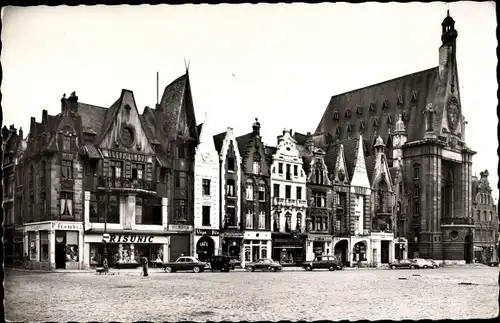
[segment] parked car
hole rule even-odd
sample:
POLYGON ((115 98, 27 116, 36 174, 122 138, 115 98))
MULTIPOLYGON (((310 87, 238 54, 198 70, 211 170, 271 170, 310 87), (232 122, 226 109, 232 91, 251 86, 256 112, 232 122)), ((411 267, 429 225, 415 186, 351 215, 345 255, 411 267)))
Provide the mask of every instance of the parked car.
POLYGON ((218 255, 220 256, 213 256, 209 257, 208 262, 209 260, 209 269, 214 270, 219 270, 223 272, 229 272, 231 268, 233 271, 236 267, 232 258, 228 256, 218 255))
POLYGON ((498 261, 488 260, 490 261, 485 261, 482 263, 491 267, 496 267, 500 264, 499 263, 498 261))
POLYGON ((407 259, 400 259, 402 260, 391 262, 389 265, 391 269, 397 269, 395 268, 406 269, 414 269, 418 268, 418 266, 413 260, 407 259))
POLYGON ((433 267, 433 263, 425 259, 421 258, 416 258, 412 260, 417 266, 419 268, 428 269, 426 268, 431 268, 433 267))
POLYGON ((311 271, 314 269, 327 269, 331 271, 333 271, 337 269, 342 270, 343 266, 342 262, 338 260, 335 256, 318 256, 312 261, 307 261, 302 264, 302 267, 307 271, 311 271))
POLYGON ((266 270, 276 272, 276 271, 280 271, 282 270, 282 266, 278 263, 271 259, 267 258, 262 258, 255 262, 251 262, 246 264, 245 267, 247 271, 252 272, 256 270, 266 270))
POLYGON ((196 273, 202 272, 209 267, 206 262, 202 262, 195 257, 181 256, 174 262, 167 262, 162 264, 164 270, 169 273, 179 271, 192 271, 196 273))
POLYGON ((439 267, 439 264, 435 261, 432 259, 427 259, 425 260, 431 263, 429 264, 433 265, 429 267, 435 269, 439 267))

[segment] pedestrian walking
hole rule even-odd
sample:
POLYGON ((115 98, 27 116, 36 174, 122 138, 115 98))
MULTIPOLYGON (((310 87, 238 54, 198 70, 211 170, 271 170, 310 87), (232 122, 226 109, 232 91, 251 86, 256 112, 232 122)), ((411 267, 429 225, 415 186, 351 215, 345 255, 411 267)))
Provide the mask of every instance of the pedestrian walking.
POLYGON ((25 253, 24 258, 24 265, 25 269, 27 269, 32 270, 31 265, 31 260, 28 255, 28 253, 25 253))
POLYGON ((143 269, 142 273, 143 271, 143 276, 146 277, 148 276, 148 258, 146 257, 142 257, 141 260, 143 269))

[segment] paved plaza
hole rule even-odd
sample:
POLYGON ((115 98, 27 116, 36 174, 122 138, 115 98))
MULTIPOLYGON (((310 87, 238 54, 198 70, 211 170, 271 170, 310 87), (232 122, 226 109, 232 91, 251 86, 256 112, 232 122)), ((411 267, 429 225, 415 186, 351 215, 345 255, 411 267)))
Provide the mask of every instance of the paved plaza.
POLYGON ((498 316, 498 268, 478 267, 447 267, 434 270, 356 270, 307 272, 303 271, 263 272, 252 272, 236 271, 228 273, 181 273, 169 274, 152 269, 148 277, 142 277, 139 271, 122 272, 118 275, 107 276, 90 273, 39 273, 7 270, 5 279, 6 301, 6 318, 10 321, 139 321, 180 321, 185 320, 200 321, 215 320, 246 321, 267 320, 351 320, 368 319, 372 320, 389 319, 395 320, 410 319, 457 319, 490 318, 498 316))

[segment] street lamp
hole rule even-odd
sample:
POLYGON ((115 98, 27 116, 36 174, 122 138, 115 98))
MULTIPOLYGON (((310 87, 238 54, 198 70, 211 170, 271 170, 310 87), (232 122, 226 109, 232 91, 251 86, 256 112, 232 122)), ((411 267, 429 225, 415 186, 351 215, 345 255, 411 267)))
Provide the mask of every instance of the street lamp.
MULTIPOLYGON (((111 178, 109 177, 105 177, 105 210, 104 214, 105 218, 104 227, 104 236, 107 236, 107 224, 108 220, 109 204, 109 200, 110 186, 111 178)), ((104 241, 104 259, 108 264, 107 258, 108 254, 107 247, 107 239, 103 239, 104 241)))

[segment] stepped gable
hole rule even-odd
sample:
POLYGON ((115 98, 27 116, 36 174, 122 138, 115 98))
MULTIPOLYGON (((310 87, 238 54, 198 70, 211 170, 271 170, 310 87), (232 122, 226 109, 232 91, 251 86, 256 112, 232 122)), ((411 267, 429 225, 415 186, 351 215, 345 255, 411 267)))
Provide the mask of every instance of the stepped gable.
MULTIPOLYGON (((408 133, 408 141, 412 141, 422 139, 425 133, 425 117, 422 112, 428 102, 434 102, 438 84, 438 67, 432 68, 341 94, 332 97, 315 132, 335 136, 339 141, 350 137, 359 138, 359 133, 368 134, 367 140, 372 143, 379 134, 386 143, 389 136, 389 129, 393 128, 398 118, 398 114, 405 110, 406 119, 405 123, 408 133)), ((367 151, 374 151, 371 144, 367 151)))
POLYGON ((223 142, 227 134, 227 131, 226 131, 224 132, 223 132, 213 136, 214 144, 216 149, 220 156, 223 143, 223 142))

